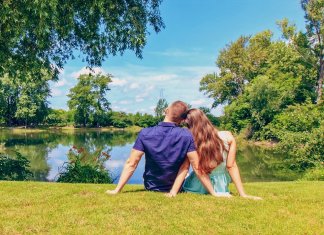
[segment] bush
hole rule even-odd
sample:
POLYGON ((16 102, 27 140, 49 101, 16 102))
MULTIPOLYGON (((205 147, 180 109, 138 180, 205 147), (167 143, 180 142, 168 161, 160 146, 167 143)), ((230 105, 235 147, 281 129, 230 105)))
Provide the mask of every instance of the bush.
POLYGON ((2 154, 0 154, 0 180, 4 180, 21 181, 30 179, 33 175, 31 171, 27 168, 29 168, 29 160, 24 157, 19 153, 17 151, 16 156, 16 158, 12 158, 6 155, 2 154))
POLYGON ((280 140, 285 138, 287 132, 297 133, 298 132, 311 132, 313 128, 319 128, 321 120, 324 120, 324 107, 308 102, 305 103, 300 105, 299 104, 291 106, 289 106, 286 110, 279 114, 275 116, 274 120, 268 125, 264 129, 261 134, 263 139, 267 139, 280 140))
POLYGON ((292 131, 281 132, 280 137, 280 142, 278 146, 279 151, 287 154, 287 160, 291 162, 290 164, 290 168, 298 170, 304 170, 315 167, 319 164, 323 164, 324 160, 324 122, 323 120, 318 128, 314 128, 310 131, 298 132, 290 132, 292 131))
POLYGON ((307 170, 302 179, 305 180, 311 180, 324 181, 324 166, 323 164, 319 164, 319 165, 315 167, 308 170, 307 170))
POLYGON ((92 157, 82 149, 78 149, 74 146, 69 153, 70 162, 64 163, 60 170, 58 175, 57 182, 74 183, 112 183, 113 181, 108 171, 104 169, 103 165, 104 161, 108 159, 109 155, 103 152, 99 157, 95 158, 92 157))

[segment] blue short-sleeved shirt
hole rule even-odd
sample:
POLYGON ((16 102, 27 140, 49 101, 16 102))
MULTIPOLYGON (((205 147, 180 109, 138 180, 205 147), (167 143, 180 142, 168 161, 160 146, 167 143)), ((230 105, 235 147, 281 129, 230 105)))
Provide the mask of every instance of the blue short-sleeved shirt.
POLYGON ((144 181, 144 185, 147 190, 166 192, 171 189, 181 165, 184 161, 188 152, 195 151, 195 147, 193 137, 189 130, 184 128, 178 127, 176 124, 167 122, 161 122, 156 126, 142 129, 133 147, 134 149, 145 152, 145 159, 146 157, 144 176, 143 174, 144 181))

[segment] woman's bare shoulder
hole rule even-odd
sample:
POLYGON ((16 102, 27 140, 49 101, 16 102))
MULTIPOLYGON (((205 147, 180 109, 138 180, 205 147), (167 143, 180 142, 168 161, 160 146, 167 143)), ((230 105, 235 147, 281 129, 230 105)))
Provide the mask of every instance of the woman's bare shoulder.
POLYGON ((231 141, 233 138, 234 140, 234 138, 231 132, 230 131, 226 131, 225 130, 221 131, 218 131, 218 133, 219 137, 228 141, 231 141))

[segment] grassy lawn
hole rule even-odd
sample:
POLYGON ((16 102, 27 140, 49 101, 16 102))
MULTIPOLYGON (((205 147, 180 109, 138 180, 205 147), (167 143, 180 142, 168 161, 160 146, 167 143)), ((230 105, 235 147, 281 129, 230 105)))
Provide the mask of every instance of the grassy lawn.
MULTIPOLYGON (((246 183, 245 188, 248 193, 264 197, 263 201, 254 201, 236 197, 229 199, 190 194, 181 194, 175 198, 167 198, 162 194, 142 191, 143 186, 127 186, 122 194, 111 196, 104 194, 106 189, 113 189, 114 185, 70 184, 27 182, 2 182, 0 184, 0 234, 154 234, 277 234, 324 234, 324 182, 284 182, 262 183, 246 183)), ((235 191, 231 185, 235 195, 235 191)))

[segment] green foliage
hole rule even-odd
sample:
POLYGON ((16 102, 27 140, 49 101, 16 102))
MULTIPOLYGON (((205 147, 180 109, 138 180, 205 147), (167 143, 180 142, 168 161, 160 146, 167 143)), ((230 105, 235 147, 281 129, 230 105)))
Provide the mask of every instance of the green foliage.
POLYGON ((12 158, 7 155, 1 154, 0 152, 0 180, 20 181, 27 180, 31 178, 33 174, 32 173, 28 168, 29 168, 29 161, 19 153, 17 152, 16 154, 16 158, 12 158))
POLYGON ((216 62, 220 73, 207 75, 201 79, 200 90, 214 99, 213 107, 221 104, 225 104, 225 114, 221 119, 221 127, 239 133, 244 133, 246 138, 257 140, 266 140, 279 141, 278 150, 287 154, 287 162, 291 169, 301 171, 314 168, 314 172, 318 172, 314 167, 323 163, 323 138, 324 109, 321 105, 324 74, 324 34, 323 27, 324 21, 323 14, 324 0, 302 0, 301 4, 305 12, 306 26, 306 33, 298 32, 295 25, 289 23, 287 19, 278 22, 283 34, 283 40, 273 41, 271 31, 265 31, 252 36, 242 36, 222 49, 216 62))
POLYGON ((271 48, 271 41, 272 33, 269 31, 264 31, 252 37, 241 36, 238 40, 227 45, 225 49, 221 50, 216 63, 220 71, 219 74, 208 74, 200 81, 200 90, 202 91, 214 100, 213 108, 220 104, 232 103, 236 98, 244 92, 245 85, 258 75, 263 73, 267 65, 266 61, 271 48))
POLYGON ((323 163, 317 165, 313 168, 306 170, 306 173, 304 174, 302 179, 304 180, 315 181, 324 181, 324 167, 323 163))
POLYGON ((324 123, 323 120, 319 128, 314 128, 310 131, 300 132, 285 132, 281 134, 281 141, 278 147, 282 152, 286 152, 290 162, 291 162, 290 166, 292 169, 303 170, 314 167, 318 164, 323 164, 324 160, 324 123))
POLYGON ((48 112, 48 114, 45 119, 44 122, 45 125, 54 126, 65 126, 73 124, 74 120, 73 121, 74 115, 72 111, 68 111, 61 109, 52 109, 50 108, 48 112))
POLYGON ((167 103, 166 99, 162 98, 160 98, 157 103, 156 108, 154 109, 156 117, 160 118, 164 116, 165 109, 168 107, 168 101, 167 103))
POLYGON ((304 170, 309 168, 313 168, 324 162, 324 105, 319 106, 311 103, 301 105, 289 106, 286 110, 275 117, 273 122, 266 127, 263 131, 264 138, 279 140, 278 150, 287 154, 287 161, 292 169, 300 170, 304 170))
POLYGON ((48 82, 53 78, 48 74, 43 71, 42 75, 43 76, 37 79, 31 75, 27 75, 22 79, 16 78, 14 79, 6 75, 0 78, 0 113, 2 117, 2 121, 5 125, 9 126, 16 125, 36 125, 42 123, 47 114, 48 108, 48 104, 47 99, 50 95, 50 91, 48 82))
POLYGON ((241 97, 235 101, 231 103, 231 105, 226 106, 224 110, 225 114, 222 118, 222 122, 221 124, 224 129, 230 130, 236 132, 238 132, 245 128, 249 125, 251 115, 250 106, 244 99, 244 97, 241 97))
POLYGON ((112 183, 112 179, 109 173, 104 168, 103 163, 111 157, 105 153, 101 153, 101 155, 97 157, 89 157, 89 153, 82 148, 78 149, 74 146, 69 152, 69 156, 70 162, 64 164, 60 170, 57 180, 57 182, 74 183, 112 183))
POLYGON ((77 125, 83 125, 83 127, 88 125, 93 126, 102 126, 106 124, 108 120, 107 112, 110 110, 110 104, 105 96, 107 91, 111 89, 107 86, 112 82, 111 75, 94 75, 88 74, 90 75, 81 75, 79 76, 77 85, 71 89, 68 95, 70 99, 68 102, 69 107, 74 113, 74 120, 77 125))
POLYGON ((12 77, 22 76, 31 71, 35 76, 39 74, 40 70, 44 68, 47 72, 54 71, 56 76, 67 60, 74 57, 75 50, 80 50, 84 56, 89 66, 100 66, 102 61, 110 54, 115 55, 128 49, 134 51, 137 56, 141 57, 142 50, 146 43, 149 25, 158 33, 164 26, 159 10, 161 0, 133 1, 128 0, 124 1, 89 0, 89 1, 30 0, 25 2, 15 1, 0 1, 0 20, 1 24, 0 31, 0 77, 7 73, 12 77))
POLYGON ((155 117, 152 115, 144 113, 146 114, 135 113, 137 114, 133 115, 133 125, 135 125, 141 127, 148 127, 156 125, 160 121, 162 121, 163 116, 161 117, 155 117))
POLYGON ((156 125, 161 119, 162 118, 155 117, 152 115, 148 114, 144 114, 138 113, 134 114, 122 112, 112 111, 109 115, 110 125, 111 125, 118 128, 125 128, 131 126, 147 127, 156 125))
POLYGON ((285 110, 277 115, 275 117, 272 122, 263 129, 262 133, 262 137, 265 139, 283 140, 284 139, 283 135, 287 132, 297 133, 298 132, 311 132, 313 128, 319 128, 321 123, 324 119, 324 110, 323 106, 319 106, 311 103, 308 101, 307 103, 290 106, 285 110))
POLYGON ((218 118, 212 114, 210 109, 206 107, 199 107, 199 109, 203 111, 214 126, 220 126, 220 122, 219 118, 218 118))

